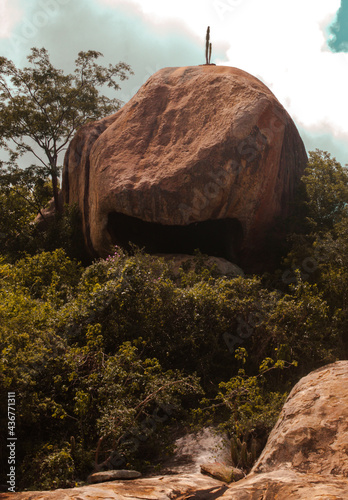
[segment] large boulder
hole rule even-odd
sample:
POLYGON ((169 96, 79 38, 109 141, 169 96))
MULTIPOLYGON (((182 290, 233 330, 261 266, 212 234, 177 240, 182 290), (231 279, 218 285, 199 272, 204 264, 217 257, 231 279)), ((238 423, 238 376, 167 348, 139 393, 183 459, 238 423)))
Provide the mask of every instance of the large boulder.
POLYGON ((129 240, 151 253, 172 253, 191 254, 197 247, 204 253, 234 261, 239 254, 260 248, 266 233, 272 226, 276 217, 284 217, 288 215, 297 185, 307 161, 304 145, 291 118, 269 89, 258 79, 239 69, 224 66, 205 65, 196 67, 166 68, 154 74, 125 106, 115 114, 81 128, 71 142, 65 158, 62 189, 65 203, 77 203, 82 213, 84 234, 89 251, 95 255, 106 256, 114 244, 127 247, 129 240))
POLYGON ((258 461, 253 468, 253 472, 269 472, 279 468, 287 468, 302 473, 313 473, 317 474, 348 477, 348 361, 340 361, 319 369, 302 378, 298 384, 293 388, 283 408, 278 421, 271 433, 266 446, 258 461))

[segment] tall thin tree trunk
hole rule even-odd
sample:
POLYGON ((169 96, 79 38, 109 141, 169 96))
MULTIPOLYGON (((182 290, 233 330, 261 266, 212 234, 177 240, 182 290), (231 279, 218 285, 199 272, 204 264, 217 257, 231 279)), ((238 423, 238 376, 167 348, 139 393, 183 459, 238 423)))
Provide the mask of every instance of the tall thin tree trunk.
POLYGON ((59 202, 59 195, 58 180, 56 172, 56 166, 52 166, 51 171, 51 175, 53 191, 54 204, 56 213, 60 213, 61 212, 61 208, 59 202))

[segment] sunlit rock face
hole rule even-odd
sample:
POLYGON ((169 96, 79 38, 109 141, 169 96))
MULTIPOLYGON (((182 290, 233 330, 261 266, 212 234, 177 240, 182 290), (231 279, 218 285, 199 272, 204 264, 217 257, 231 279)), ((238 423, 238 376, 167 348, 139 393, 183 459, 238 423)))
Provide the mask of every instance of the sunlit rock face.
POLYGON ((276 217, 284 217, 288 215, 297 185, 307 161, 304 145, 291 118, 269 89, 258 79, 237 68, 209 65, 195 67, 165 68, 154 74, 125 106, 115 114, 97 122, 91 123, 80 129, 70 144, 66 155, 63 176, 63 197, 65 203, 77 203, 81 209, 86 243, 92 255, 106 256, 115 243, 126 248, 131 241, 151 253, 169 253, 192 254, 197 247, 203 253, 237 262, 240 255, 261 248, 266 233, 272 226, 276 217))
MULTIPOLYGON (((292 390, 283 408, 278 421, 270 435, 266 447, 254 467, 252 472, 261 473, 271 472, 276 469, 285 468, 304 474, 311 473, 326 476, 340 476, 348 479, 348 361, 340 361, 323 367, 302 378, 292 390)), ((347 485, 347 499, 348 497, 348 483, 347 485)))

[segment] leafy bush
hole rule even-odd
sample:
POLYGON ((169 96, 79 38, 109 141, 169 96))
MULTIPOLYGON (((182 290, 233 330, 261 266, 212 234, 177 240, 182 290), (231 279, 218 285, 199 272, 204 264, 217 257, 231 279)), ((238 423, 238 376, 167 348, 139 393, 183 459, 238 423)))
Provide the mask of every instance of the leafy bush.
POLYGON ((15 265, 8 265, 2 270, 2 274, 6 271, 6 280, 11 282, 14 286, 22 287, 26 289, 32 298, 48 300, 54 296, 66 301, 70 298, 79 281, 82 271, 81 265, 71 260, 62 249, 58 249, 52 252, 44 252, 18 260, 15 265))
POLYGON ((56 249, 62 248, 70 258, 80 261, 85 265, 91 264, 91 258, 86 249, 82 228, 81 214, 77 205, 65 205, 63 211, 58 213, 45 224, 41 223, 40 228, 33 226, 32 233, 32 240, 30 243, 31 253, 35 253, 41 251, 53 251, 56 249))
POLYGON ((48 490, 52 489, 73 487, 77 484, 74 480, 74 473, 75 467, 71 449, 69 443, 63 443, 59 446, 50 444, 43 445, 33 456, 28 457, 28 461, 21 469, 21 480, 22 484, 29 484, 31 490, 40 489, 44 489, 48 490))
POLYGON ((276 359, 266 357, 259 366, 258 375, 248 375, 245 368, 247 362, 248 354, 245 348, 237 348, 234 356, 241 366, 236 375, 226 382, 220 382, 214 399, 203 398, 198 408, 193 411, 194 418, 202 425, 209 423, 220 422, 219 427, 230 436, 232 464, 249 472, 253 464, 258 457, 266 443, 269 433, 275 424, 288 393, 284 384, 279 391, 275 390, 270 378, 270 372, 276 372, 279 378, 279 371, 298 366, 296 361, 289 362, 281 358, 276 351, 276 359))
POLYGON ((308 218, 309 226, 316 231, 324 231, 331 230, 335 224, 341 220, 342 216, 347 215, 348 193, 348 171, 328 153, 318 150, 314 152, 310 152, 310 159, 304 176, 302 180, 306 186, 307 198, 308 218))

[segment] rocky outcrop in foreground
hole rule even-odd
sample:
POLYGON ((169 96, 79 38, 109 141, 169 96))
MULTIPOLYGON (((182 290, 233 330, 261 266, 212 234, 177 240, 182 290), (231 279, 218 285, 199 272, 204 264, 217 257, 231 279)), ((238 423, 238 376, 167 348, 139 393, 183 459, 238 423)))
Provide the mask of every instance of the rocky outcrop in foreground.
POLYGON ((192 498, 202 499, 215 498, 219 498, 227 489, 227 485, 219 481, 200 474, 182 474, 139 479, 104 483, 72 489, 60 490, 48 492, 33 492, 13 494, 0 494, 0 499, 27 500, 97 500, 101 499, 110 500, 162 500, 192 498), (199 493, 204 496, 195 496, 199 493))
POLYGON ((302 379, 292 390, 284 406, 278 421, 271 434, 264 450, 251 472, 247 477, 229 485, 206 476, 198 474, 183 474, 143 478, 127 481, 117 481, 67 490, 60 490, 49 492, 34 492, 0 495, 0 499, 25 500, 96 500, 100 499, 117 500, 195 500, 223 499, 236 500, 344 500, 348 499, 348 361, 339 361, 313 372, 302 379))
POLYGON ((87 245, 92 254, 103 257, 108 255, 113 245, 127 246, 130 240, 150 253, 171 253, 190 254, 197 248, 209 255, 225 258, 233 262, 242 251, 255 250, 277 216, 284 217, 288 215, 295 189, 306 165, 307 157, 303 143, 291 118, 273 94, 260 80, 241 70, 230 67, 209 65, 193 67, 165 68, 152 75, 134 97, 117 113, 97 122, 82 127, 71 142, 65 158, 62 191, 64 203, 77 203, 82 213, 83 228, 87 245))
POLYGON ((314 499, 329 500, 348 499, 348 361, 340 361, 316 370, 300 380, 292 390, 283 408, 277 423, 271 433, 263 451, 248 477, 230 487, 227 493, 221 497, 236 500, 261 500, 314 499))

